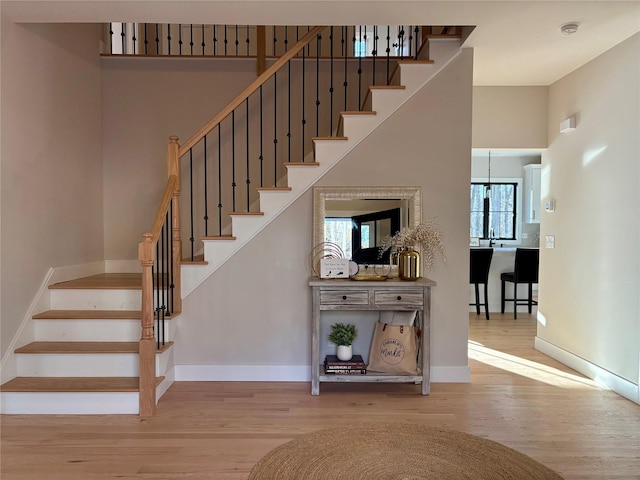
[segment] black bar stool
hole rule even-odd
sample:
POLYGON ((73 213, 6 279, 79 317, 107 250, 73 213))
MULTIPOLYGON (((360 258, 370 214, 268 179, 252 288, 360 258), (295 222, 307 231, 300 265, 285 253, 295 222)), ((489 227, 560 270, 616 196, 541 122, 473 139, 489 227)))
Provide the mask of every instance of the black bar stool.
MULTIPOLYGON (((474 248, 470 250, 470 284, 474 284, 475 288, 475 303, 477 315, 480 315, 480 306, 484 306, 486 319, 490 320, 488 304, 488 283, 489 271, 492 259, 493 252, 493 248, 474 248), (480 303, 479 292, 479 284, 484 284, 484 303, 480 303)), ((473 303, 468 305, 474 305, 473 303)))
POLYGON ((533 284, 538 282, 539 253, 539 249, 516 248, 514 272, 501 273, 501 313, 505 312, 505 301, 514 301, 514 319, 517 319, 517 305, 527 305, 529 314, 532 314, 532 305, 538 305, 538 302, 533 300, 533 284), (517 287, 519 283, 523 283, 528 284, 528 296, 527 301, 518 302, 517 295, 517 287), (514 293, 513 298, 505 298, 505 282, 510 282, 514 283, 514 293))

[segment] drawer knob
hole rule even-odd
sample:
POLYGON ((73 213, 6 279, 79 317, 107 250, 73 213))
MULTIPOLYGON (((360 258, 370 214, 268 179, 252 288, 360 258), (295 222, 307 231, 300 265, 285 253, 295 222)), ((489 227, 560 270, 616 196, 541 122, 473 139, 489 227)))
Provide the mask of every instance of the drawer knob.
POLYGON ((344 294, 342 297, 343 300, 346 300, 347 298, 346 294, 345 296, 344 294))
POLYGON ((397 298, 398 301, 402 300, 402 296, 398 295, 397 298))

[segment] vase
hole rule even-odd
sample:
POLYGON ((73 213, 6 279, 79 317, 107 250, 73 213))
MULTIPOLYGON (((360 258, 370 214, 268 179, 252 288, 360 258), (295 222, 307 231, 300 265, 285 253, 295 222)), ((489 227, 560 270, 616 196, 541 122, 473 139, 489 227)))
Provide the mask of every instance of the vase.
POLYGON ((339 360, 344 361, 350 361, 353 356, 352 349, 352 345, 338 345, 337 348, 337 356, 339 360))
POLYGON ((420 277, 420 254, 411 248, 407 248, 400 252, 399 261, 399 269, 398 273, 401 280, 415 281, 420 277))

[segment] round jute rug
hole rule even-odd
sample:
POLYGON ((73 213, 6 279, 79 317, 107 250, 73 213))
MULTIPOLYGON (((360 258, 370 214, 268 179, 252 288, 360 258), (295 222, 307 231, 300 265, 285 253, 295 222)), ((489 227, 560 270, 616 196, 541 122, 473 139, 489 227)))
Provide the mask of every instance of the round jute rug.
POLYGON ((493 441, 461 432, 410 424, 359 424, 323 430, 301 436, 272 450, 255 465, 248 480, 365 480, 469 479, 480 480, 562 480, 561 476, 528 456, 493 441))

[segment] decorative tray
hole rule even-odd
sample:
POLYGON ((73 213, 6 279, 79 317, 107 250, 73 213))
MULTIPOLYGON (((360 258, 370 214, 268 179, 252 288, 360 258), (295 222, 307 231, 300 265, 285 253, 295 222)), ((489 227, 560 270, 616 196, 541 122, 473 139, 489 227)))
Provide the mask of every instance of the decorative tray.
POLYGON ((376 275, 355 275, 353 276, 349 276, 350 280, 359 281, 383 281, 388 279, 389 277, 388 276, 376 275))

